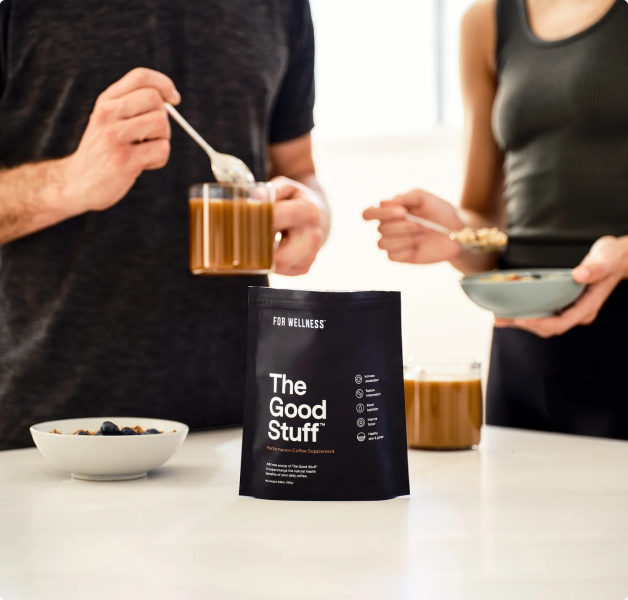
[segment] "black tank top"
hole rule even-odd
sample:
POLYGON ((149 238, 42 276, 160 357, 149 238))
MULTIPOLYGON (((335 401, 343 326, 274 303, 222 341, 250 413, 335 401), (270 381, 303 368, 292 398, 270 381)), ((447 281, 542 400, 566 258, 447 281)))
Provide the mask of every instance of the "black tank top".
POLYGON ((557 41, 544 41, 535 36, 530 27, 525 0, 498 0, 497 11, 498 40, 497 45, 498 88, 493 115, 493 132, 504 154, 505 189, 511 242, 505 258, 509 265, 544 266, 574 266, 583 258, 593 241, 604 235, 628 235, 628 2, 617 0, 602 19, 579 34, 557 41))

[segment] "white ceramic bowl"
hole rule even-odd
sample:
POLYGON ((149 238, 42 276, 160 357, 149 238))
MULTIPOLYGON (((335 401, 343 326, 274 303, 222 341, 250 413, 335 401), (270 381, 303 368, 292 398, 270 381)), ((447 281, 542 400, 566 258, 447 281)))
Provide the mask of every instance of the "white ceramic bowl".
POLYGON ((142 478, 151 470, 161 466, 175 454, 185 439, 189 430, 188 426, 179 422, 165 420, 127 417, 98 417, 50 421, 33 425, 30 429, 34 442, 43 455, 57 467, 70 472, 73 478, 91 480, 110 481, 142 478), (145 430, 154 428, 165 432, 161 434, 128 436, 106 436, 64 435, 49 433, 54 429, 66 434, 71 434, 80 429, 97 431, 104 421, 111 421, 121 428, 139 426, 145 430))

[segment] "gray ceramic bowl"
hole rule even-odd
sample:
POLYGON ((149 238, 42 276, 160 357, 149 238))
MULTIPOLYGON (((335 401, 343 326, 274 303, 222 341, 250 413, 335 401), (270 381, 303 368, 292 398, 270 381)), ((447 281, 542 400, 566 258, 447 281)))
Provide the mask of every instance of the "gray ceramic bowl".
POLYGON ((461 281, 461 286, 470 299, 478 305, 492 312, 499 318, 538 318, 551 316, 575 302, 584 292, 585 286, 574 282, 572 276, 572 269, 514 269, 510 270, 485 272, 464 277, 461 281), (537 275, 541 277, 530 281, 499 281, 490 278, 500 274, 507 275, 512 273, 519 275, 537 275))

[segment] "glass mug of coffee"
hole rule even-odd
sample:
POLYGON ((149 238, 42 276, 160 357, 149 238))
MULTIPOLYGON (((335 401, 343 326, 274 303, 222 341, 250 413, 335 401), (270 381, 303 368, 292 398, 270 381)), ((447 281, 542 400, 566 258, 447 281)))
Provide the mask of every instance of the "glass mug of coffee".
POLYGON ((273 229, 273 209, 275 197, 274 187, 270 183, 232 184, 203 183, 192 185, 189 190, 190 258, 190 268, 193 274, 202 275, 266 274, 272 271, 275 246, 275 233, 273 229))
POLYGON ((453 362, 441 363, 415 362, 409 359, 404 366, 404 380, 407 436, 408 444, 411 448, 426 449, 451 450, 474 449, 479 444, 483 419, 483 409, 480 364, 476 362, 453 362))

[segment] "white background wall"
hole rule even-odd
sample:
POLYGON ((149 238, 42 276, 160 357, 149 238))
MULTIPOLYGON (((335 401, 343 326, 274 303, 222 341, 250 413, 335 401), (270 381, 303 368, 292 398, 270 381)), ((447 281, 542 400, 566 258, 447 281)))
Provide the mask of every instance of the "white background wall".
MULTIPOLYGON (((317 76, 316 135, 324 139, 399 134, 414 134, 431 128, 436 124, 437 106, 437 77, 436 0, 311 0, 317 40, 317 76)), ((441 0, 443 9, 445 97, 445 116, 447 125, 461 125, 461 112, 458 89, 458 25, 460 16, 472 0, 441 0)))
POLYGON ((442 0, 444 9, 444 35, 445 39, 444 50, 444 64, 445 86, 444 106, 445 112, 445 123, 457 127, 462 125, 463 116, 458 77, 458 40, 460 19, 466 9, 472 4, 474 0, 442 0))
POLYGON ((454 126, 461 121, 457 84, 457 40, 458 20, 469 0, 445 0, 445 55, 446 91, 445 116, 452 127, 436 130, 436 83, 432 0, 311 0, 317 35, 317 93, 315 155, 319 176, 326 190, 333 213, 332 235, 308 275, 296 278, 272 276, 273 287, 309 289, 377 289, 402 291, 404 353, 423 359, 443 360, 464 357, 479 359, 486 365, 489 351, 492 316, 470 302, 459 287, 459 274, 448 265, 419 266, 391 263, 377 245, 376 224, 363 222, 360 215, 368 205, 415 187, 428 189, 457 203, 463 166, 460 131, 454 126))

